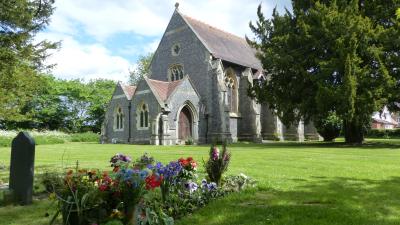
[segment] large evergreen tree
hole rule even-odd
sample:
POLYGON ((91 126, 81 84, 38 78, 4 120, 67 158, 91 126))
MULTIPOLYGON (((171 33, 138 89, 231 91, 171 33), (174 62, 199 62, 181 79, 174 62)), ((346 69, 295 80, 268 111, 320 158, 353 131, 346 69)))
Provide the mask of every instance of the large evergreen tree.
POLYGON ((310 120, 317 120, 325 117, 334 111, 344 122, 345 140, 349 143, 362 143, 364 130, 369 124, 372 113, 381 109, 385 104, 395 108, 395 102, 400 100, 399 89, 400 72, 399 67, 399 23, 396 19, 395 13, 400 4, 399 0, 380 1, 374 0, 369 1, 357 0, 297 0, 292 2, 294 11, 279 15, 275 10, 271 19, 266 20, 259 6, 256 24, 250 23, 250 27, 256 36, 254 40, 248 40, 250 44, 259 50, 258 55, 269 77, 265 82, 255 85, 251 93, 261 102, 267 101, 271 108, 275 110, 286 126, 301 119, 310 120))
POLYGON ((43 62, 48 55, 46 50, 56 48, 57 44, 44 41, 39 42, 34 39, 37 32, 43 30, 49 22, 54 9, 53 6, 54 0, 7 0, 0 2, 0 120, 6 120, 10 119, 15 120, 24 119, 21 113, 21 109, 37 92, 41 87, 41 78, 38 73, 48 68, 43 62))

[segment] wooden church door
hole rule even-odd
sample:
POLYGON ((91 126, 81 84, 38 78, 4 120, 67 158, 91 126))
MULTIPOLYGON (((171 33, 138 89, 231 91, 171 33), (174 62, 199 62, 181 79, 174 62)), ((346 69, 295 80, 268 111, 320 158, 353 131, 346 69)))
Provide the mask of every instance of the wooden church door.
POLYGON ((179 139, 184 141, 191 137, 192 137, 192 117, 189 109, 186 105, 181 111, 179 115, 179 119, 178 123, 179 129, 179 139))

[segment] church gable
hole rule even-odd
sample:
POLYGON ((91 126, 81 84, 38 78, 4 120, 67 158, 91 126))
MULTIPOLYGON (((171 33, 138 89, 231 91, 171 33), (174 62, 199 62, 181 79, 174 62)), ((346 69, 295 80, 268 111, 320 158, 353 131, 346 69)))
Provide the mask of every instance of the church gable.
POLYGON ((157 49, 154 54, 150 67, 150 78, 155 80, 168 81, 173 81, 182 79, 185 75, 190 74, 190 76, 201 76, 207 69, 207 65, 210 55, 207 49, 202 42, 186 22, 180 13, 176 10, 175 10, 157 49))
POLYGON ((185 76, 185 78, 177 83, 176 87, 172 90, 170 90, 170 93, 168 98, 166 102, 168 105, 172 105, 171 102, 172 102, 177 98, 185 98, 188 100, 195 98, 197 102, 200 97, 189 77, 190 76, 185 76))

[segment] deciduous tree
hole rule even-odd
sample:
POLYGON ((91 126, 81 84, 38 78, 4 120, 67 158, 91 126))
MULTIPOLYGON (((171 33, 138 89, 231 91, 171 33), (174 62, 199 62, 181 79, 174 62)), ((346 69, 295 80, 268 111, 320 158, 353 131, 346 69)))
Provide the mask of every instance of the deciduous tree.
POLYGON ((137 59, 137 64, 135 68, 129 72, 129 82, 131 85, 135 85, 146 76, 149 74, 150 64, 154 53, 148 53, 150 54, 140 56, 138 60, 137 59))

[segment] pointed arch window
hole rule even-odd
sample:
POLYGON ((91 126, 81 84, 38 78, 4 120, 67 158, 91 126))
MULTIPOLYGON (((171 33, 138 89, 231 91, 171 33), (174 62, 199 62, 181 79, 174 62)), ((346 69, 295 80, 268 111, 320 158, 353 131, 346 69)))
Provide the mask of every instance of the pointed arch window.
POLYGON ((184 73, 183 66, 179 64, 175 64, 175 65, 170 66, 168 73, 169 75, 169 79, 170 81, 174 81, 178 80, 183 79, 184 75, 184 73))
POLYGON ((114 116, 114 130, 118 131, 122 131, 124 128, 124 116, 122 108, 119 106, 118 106, 115 111, 114 116))
POLYGON ((142 103, 139 108, 138 116, 139 118, 138 123, 138 127, 143 129, 144 128, 148 128, 149 126, 149 113, 148 106, 144 103, 142 103))
POLYGON ((227 87, 226 98, 226 104, 229 108, 231 113, 238 113, 238 85, 236 75, 233 69, 227 69, 225 73, 224 80, 225 86, 227 87))

